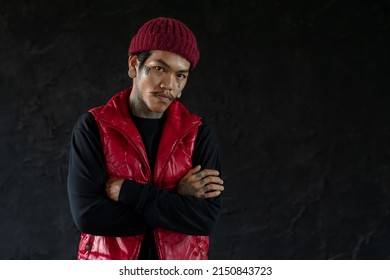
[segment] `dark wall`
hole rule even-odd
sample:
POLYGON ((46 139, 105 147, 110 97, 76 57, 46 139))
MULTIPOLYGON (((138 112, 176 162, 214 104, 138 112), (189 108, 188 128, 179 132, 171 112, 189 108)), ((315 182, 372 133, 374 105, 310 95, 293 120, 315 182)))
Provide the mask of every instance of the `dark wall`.
POLYGON ((66 186, 70 133, 78 116, 90 108, 105 103, 113 94, 130 85, 127 75, 127 48, 131 37, 146 20, 159 16, 177 17, 187 23, 197 36, 202 57, 181 99, 189 108, 214 124, 218 131, 223 153, 225 188, 224 210, 219 224, 212 236, 211 257, 219 259, 390 259, 390 190, 389 5, 387 1, 228 1, 64 1, 31 1, 14 0, 0 3, 0 102, 1 106, 0 217, 0 259, 75 259, 79 234, 70 216, 66 186))

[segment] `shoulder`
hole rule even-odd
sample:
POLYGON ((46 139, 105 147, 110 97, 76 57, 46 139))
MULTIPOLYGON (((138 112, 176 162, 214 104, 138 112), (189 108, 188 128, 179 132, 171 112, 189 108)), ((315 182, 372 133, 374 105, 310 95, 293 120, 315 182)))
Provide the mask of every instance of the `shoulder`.
POLYGON ((212 122, 206 121, 205 122, 202 118, 202 124, 199 126, 198 131, 198 135, 197 139, 198 143, 201 142, 214 143, 215 145, 218 141, 218 135, 217 130, 215 126, 212 122))
POLYGON ((198 132, 199 135, 210 135, 216 137, 217 137, 217 131, 213 123, 206 121, 202 119, 202 123, 199 127, 198 132))
POLYGON ((87 131, 95 131, 97 128, 97 124, 94 116, 90 112, 86 112, 82 114, 81 114, 78 119, 75 125, 75 129, 79 129, 87 131))

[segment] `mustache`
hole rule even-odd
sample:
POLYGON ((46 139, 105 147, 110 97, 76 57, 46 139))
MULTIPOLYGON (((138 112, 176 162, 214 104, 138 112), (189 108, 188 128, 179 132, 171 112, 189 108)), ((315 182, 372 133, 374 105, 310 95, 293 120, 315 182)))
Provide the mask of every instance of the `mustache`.
POLYGON ((175 99, 173 95, 168 91, 163 91, 159 92, 153 92, 153 94, 154 94, 161 97, 167 98, 172 101, 175 99))

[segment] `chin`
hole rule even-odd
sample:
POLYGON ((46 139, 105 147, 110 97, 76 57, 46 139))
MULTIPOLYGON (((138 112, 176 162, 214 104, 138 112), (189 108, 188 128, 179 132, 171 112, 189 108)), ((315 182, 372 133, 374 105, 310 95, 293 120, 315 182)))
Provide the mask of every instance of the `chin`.
POLYGON ((165 112, 169 106, 164 106, 164 108, 158 107, 160 108, 152 108, 151 111, 155 113, 160 113, 160 114, 165 112))
POLYGON ((163 113, 167 110, 171 103, 167 104, 154 104, 150 106, 149 105, 149 110, 155 113, 163 113))

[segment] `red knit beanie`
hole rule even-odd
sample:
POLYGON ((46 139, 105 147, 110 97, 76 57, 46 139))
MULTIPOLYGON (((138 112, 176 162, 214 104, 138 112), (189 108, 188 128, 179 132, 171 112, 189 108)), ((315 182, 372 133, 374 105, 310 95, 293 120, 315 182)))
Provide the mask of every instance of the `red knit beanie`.
POLYGON ((180 55, 186 59, 191 63, 191 69, 195 68, 200 56, 197 46, 196 38, 190 29, 183 23, 177 19, 160 17, 155 19, 150 20, 143 25, 132 39, 128 51, 129 56, 135 53, 145 51, 158 50, 169 51, 180 55))

